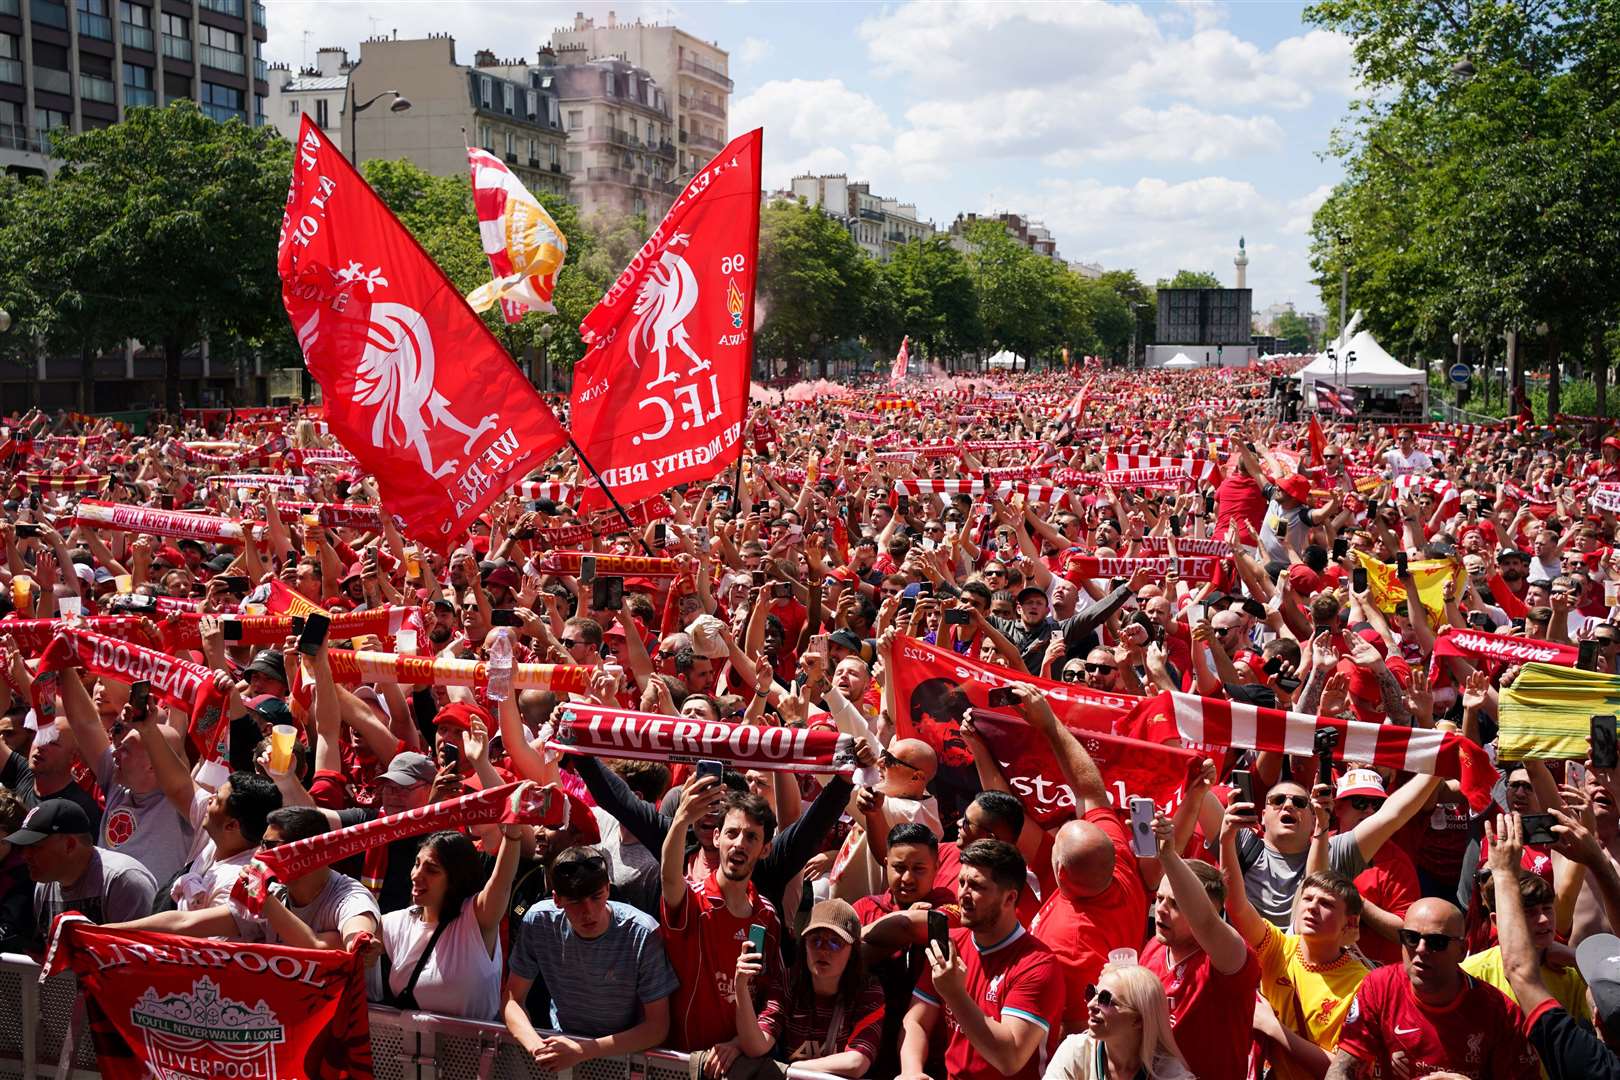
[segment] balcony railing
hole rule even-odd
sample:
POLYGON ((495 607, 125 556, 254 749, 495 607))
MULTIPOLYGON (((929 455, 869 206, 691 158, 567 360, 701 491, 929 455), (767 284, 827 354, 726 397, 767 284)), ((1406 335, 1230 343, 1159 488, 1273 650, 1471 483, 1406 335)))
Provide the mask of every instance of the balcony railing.
POLYGON ((593 166, 586 169, 587 180, 594 182, 611 182, 629 185, 633 183, 632 173, 619 168, 611 167, 593 166))
POLYGON ((133 86, 125 83, 124 89, 125 107, 156 106, 156 92, 152 88, 133 86))
POLYGON ((0 60, 0 83, 5 83, 21 85, 23 81, 23 71, 21 61, 13 59, 0 60))
POLYGON ((71 94, 72 79, 69 72, 51 68, 40 67, 35 65, 33 82, 36 89, 67 96, 71 94))
POLYGON ((81 73, 79 79, 80 99, 111 104, 115 102, 115 85, 111 80, 81 73))
POLYGON ((264 4, 256 1, 252 4, 252 17, 255 24, 262 27, 267 25, 266 9, 264 4))
POLYGON ((242 54, 203 44, 199 49, 199 57, 203 66, 237 74, 245 74, 246 68, 245 58, 242 54))
POLYGON ((686 109, 706 114, 717 118, 724 119, 726 115, 725 109, 721 106, 697 97, 681 96, 680 101, 681 106, 686 109))
POLYGON ((192 43, 189 39, 163 34, 162 39, 162 52, 164 56, 183 61, 189 62, 193 59, 192 43))
POLYGON ((47 0, 31 0, 30 7, 31 17, 33 22, 61 29, 68 29, 68 14, 65 5, 47 0))
POLYGON ((705 78, 722 86, 729 92, 733 87, 733 80, 717 70, 706 65, 701 64, 690 58, 683 58, 680 62, 680 70, 692 74, 705 78))
POLYGON ((78 14, 78 27, 80 35, 101 40, 112 41, 112 23, 110 19, 104 16, 81 11, 78 14))
POLYGON ((244 0, 200 0, 199 6, 204 9, 240 18, 244 16, 244 0))
POLYGON ((268 81, 268 75, 267 62, 261 57, 254 59, 254 75, 256 81, 268 81))
POLYGON ((673 161, 676 154, 676 148, 672 142, 666 140, 656 146, 648 145, 647 148, 650 152, 660 157, 673 161))
POLYGON ((203 113, 211 118, 222 123, 234 120, 246 120, 246 113, 242 110, 229 108, 208 103, 204 103, 200 106, 203 113))
POLYGON ((139 49, 150 52, 154 50, 154 35, 152 29, 127 23, 122 23, 122 40, 124 47, 139 49))
POLYGON ((46 152, 46 142, 44 134, 32 128, 22 125, 0 124, 0 149, 8 149, 42 154, 46 152))
POLYGON ((627 131, 618 128, 593 126, 587 129, 587 141, 605 141, 624 146, 635 146, 636 142, 627 131))
POLYGON ((709 136, 693 132, 689 141, 695 146, 718 151, 724 148, 725 144, 720 140, 709 136))

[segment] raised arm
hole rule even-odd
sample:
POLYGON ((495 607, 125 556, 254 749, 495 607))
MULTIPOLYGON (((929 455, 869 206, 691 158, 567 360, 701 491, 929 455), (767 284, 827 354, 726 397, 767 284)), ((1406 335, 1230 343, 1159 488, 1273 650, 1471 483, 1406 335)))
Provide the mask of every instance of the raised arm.
POLYGON ((669 919, 679 919, 689 891, 685 878, 685 843, 688 829, 712 810, 726 797, 727 790, 718 777, 694 774, 683 786, 680 802, 670 828, 663 839, 660 854, 661 881, 663 905, 669 919))
POLYGON ((1165 880, 1169 881, 1178 908, 1187 920, 1195 939, 1210 957, 1211 962, 1221 974, 1230 975, 1240 970, 1247 960, 1248 946, 1239 931, 1226 921, 1207 894, 1201 881, 1181 857, 1175 843, 1173 823, 1162 814, 1157 814, 1154 823, 1165 880))
POLYGON ((1051 747, 1063 778, 1074 793, 1077 813, 1082 814, 1091 810, 1110 807, 1111 803, 1102 775, 1092 758, 1072 732, 1058 720, 1043 696, 1029 684, 1014 684, 1012 691, 1023 716, 1046 740, 1051 747))

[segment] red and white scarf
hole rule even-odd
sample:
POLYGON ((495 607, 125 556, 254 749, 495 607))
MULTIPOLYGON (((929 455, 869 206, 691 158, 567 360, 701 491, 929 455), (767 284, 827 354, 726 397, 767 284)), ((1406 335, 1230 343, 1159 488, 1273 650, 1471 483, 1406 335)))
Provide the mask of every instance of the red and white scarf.
POLYGON ((753 769, 807 773, 852 773, 856 765, 851 737, 832 730, 730 724, 569 703, 558 708, 559 722, 547 745, 561 752, 643 760, 690 762, 711 759, 728 763, 736 770, 753 769))
POLYGON ((174 538, 213 542, 242 543, 244 536, 242 523, 221 516, 161 509, 87 499, 79 503, 72 518, 73 524, 102 529, 113 529, 174 538))

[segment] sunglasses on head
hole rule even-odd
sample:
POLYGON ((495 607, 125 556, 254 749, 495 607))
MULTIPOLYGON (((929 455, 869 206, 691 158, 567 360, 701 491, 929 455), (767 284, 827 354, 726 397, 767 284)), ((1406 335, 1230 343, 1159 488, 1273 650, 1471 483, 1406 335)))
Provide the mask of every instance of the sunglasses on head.
POLYGON ((1421 942, 1431 952, 1442 952, 1449 948, 1453 942, 1459 941, 1462 937, 1439 933, 1421 933, 1417 931, 1404 928, 1398 931, 1398 939, 1405 948, 1415 951, 1421 942))
POLYGON ((1274 794, 1267 797, 1267 805, 1274 807, 1280 807, 1291 804, 1295 809, 1304 810, 1310 805, 1308 797, 1303 795, 1274 794))

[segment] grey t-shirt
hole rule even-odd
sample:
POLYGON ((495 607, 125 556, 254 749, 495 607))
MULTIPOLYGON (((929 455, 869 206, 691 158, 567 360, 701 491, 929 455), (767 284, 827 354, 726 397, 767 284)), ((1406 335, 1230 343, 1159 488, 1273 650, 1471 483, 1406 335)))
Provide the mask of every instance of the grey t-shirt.
MULTIPOLYGON (((288 910, 302 921, 316 934, 336 932, 351 918, 369 913, 381 924, 381 914, 376 899, 362 883, 349 876, 333 871, 323 889, 308 903, 301 906, 288 903, 288 910)), ((280 938, 267 920, 245 919, 233 909, 240 939, 247 941, 279 943, 280 938)))
MULTIPOLYGON (((1308 851, 1285 855, 1270 848, 1257 834, 1242 831, 1237 838, 1240 865, 1243 870, 1247 897, 1261 916, 1286 931, 1290 924, 1294 896, 1303 877, 1308 851)), ((1352 879, 1367 867, 1352 833, 1337 833, 1330 838, 1329 863, 1331 869, 1352 879)))
POLYGON ((647 849, 609 812, 595 806, 592 811, 598 826, 600 841, 596 846, 608 857, 611 880, 617 895, 637 908, 655 917, 660 909, 662 887, 658 854, 647 849))
POLYGON ((161 790, 137 796, 123 785, 114 782, 113 749, 109 746, 95 763, 95 779, 107 797, 97 842, 99 847, 130 856, 146 868, 159 883, 166 883, 195 856, 196 832, 187 815, 176 809, 161 790))
POLYGON ((91 822, 93 830, 99 830, 102 809, 95 799, 77 783, 70 781, 66 786, 55 792, 41 795, 37 788, 37 779, 22 754, 12 752, 4 767, 0 767, 0 784, 18 796, 26 808, 31 809, 47 799, 65 799, 74 803, 84 810, 91 822))
POLYGON ((530 908, 514 931, 509 970, 512 975, 532 981, 542 979, 552 997, 552 1014, 547 1025, 565 1033, 595 1038, 626 1030, 642 1020, 644 1005, 672 995, 680 984, 664 950, 658 921, 628 904, 610 900, 610 928, 592 940, 580 938, 554 900, 546 900, 530 908))
POLYGON ((150 914, 157 886, 152 874, 142 865, 126 855, 93 847, 89 866, 79 881, 66 888, 61 882, 38 883, 34 885, 34 902, 36 926, 42 944, 46 944, 55 917, 67 911, 78 911, 97 924, 131 921, 150 914))

